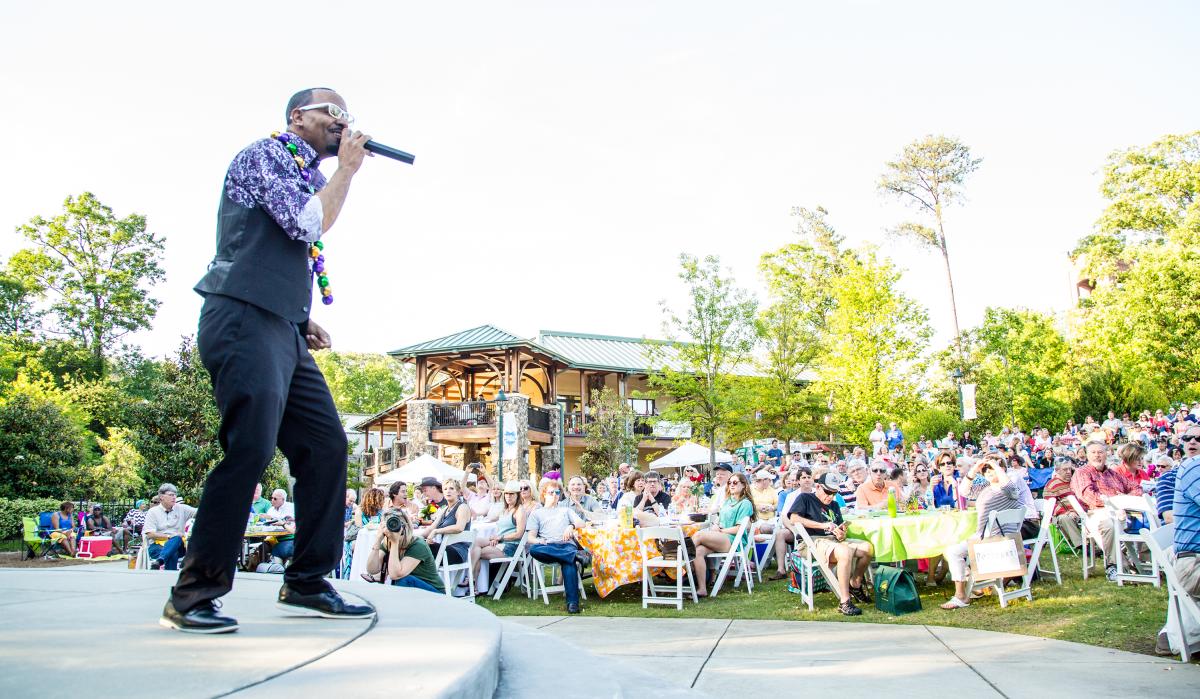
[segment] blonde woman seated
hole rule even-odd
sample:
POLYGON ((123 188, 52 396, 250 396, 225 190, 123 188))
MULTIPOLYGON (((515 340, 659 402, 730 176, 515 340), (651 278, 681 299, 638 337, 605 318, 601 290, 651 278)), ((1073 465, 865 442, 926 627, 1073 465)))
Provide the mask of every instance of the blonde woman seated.
POLYGON ((399 510, 389 510, 385 516, 385 526, 380 527, 368 558, 367 572, 363 574, 364 579, 372 582, 390 580, 392 585, 415 588, 443 594, 445 589, 436 568, 434 556, 425 539, 414 535, 411 522, 406 512, 399 510))
MULTIPOLYGON (((755 509, 750 494, 750 487, 743 473, 732 473, 727 480, 725 497, 720 508, 718 521, 711 526, 692 535, 691 539, 695 546, 696 553, 693 563, 694 578, 697 588, 697 596, 707 597, 707 565, 706 556, 710 553, 724 553, 730 551, 734 543, 734 538, 742 519, 753 517, 755 509)), ((749 531, 743 533, 743 538, 748 538, 749 531)))
POLYGON ((690 514, 700 512, 699 494, 703 493, 702 480, 697 469, 691 465, 684 468, 684 476, 675 486, 672 501, 678 512, 690 514))
MULTIPOLYGON (((437 511, 432 524, 423 535, 435 557, 441 546, 441 538, 445 535, 458 534, 469 529, 472 517, 470 508, 462 498, 462 488, 457 480, 447 479, 442 484, 443 492, 447 505, 437 511)), ((446 560, 451 564, 457 564, 468 561, 472 547, 468 542, 458 542, 448 547, 446 560)))
MULTIPOLYGON (((520 484, 516 480, 507 482, 502 491, 503 509, 497 521, 498 525, 496 534, 490 537, 476 539, 476 551, 472 553, 475 561, 485 561, 497 558, 506 558, 515 555, 517 547, 525 533, 527 515, 519 504, 520 484)), ((475 574, 478 578, 478 569, 475 574)))
POLYGON ((533 490, 530 480, 520 480, 520 498, 521 506, 527 516, 541 506, 533 490))

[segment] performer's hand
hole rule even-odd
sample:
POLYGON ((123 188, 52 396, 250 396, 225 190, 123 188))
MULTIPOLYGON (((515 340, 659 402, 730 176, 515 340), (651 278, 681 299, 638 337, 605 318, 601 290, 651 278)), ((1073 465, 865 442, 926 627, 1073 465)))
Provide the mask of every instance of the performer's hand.
POLYGON ((369 155, 363 145, 370 139, 370 135, 365 135, 358 131, 347 131, 343 132, 338 151, 338 169, 346 168, 352 174, 359 169, 365 155, 369 155))
POLYGON ((327 332, 316 323, 310 319, 307 324, 306 344, 310 350, 319 350, 331 348, 331 339, 327 332))

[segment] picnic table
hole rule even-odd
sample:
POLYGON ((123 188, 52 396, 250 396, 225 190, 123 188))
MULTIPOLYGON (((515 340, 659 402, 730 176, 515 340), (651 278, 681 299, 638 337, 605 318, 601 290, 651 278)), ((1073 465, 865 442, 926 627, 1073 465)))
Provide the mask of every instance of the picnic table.
POLYGON ((881 562, 894 562, 936 557, 941 555, 948 547, 966 540, 976 531, 977 513, 974 509, 963 511, 952 509, 899 515, 895 518, 884 516, 846 516, 847 537, 868 541, 872 546, 875 560, 881 562))
MULTIPOLYGON (((615 519, 599 524, 593 523, 578 530, 580 545, 593 553, 592 570, 594 585, 601 598, 606 597, 618 587, 631 583, 640 583, 642 579, 642 559, 636 529, 619 527, 615 519)), ((663 521, 659 526, 681 526, 685 537, 689 537, 705 525, 695 523, 673 524, 663 521)), ((652 550, 650 555, 658 555, 652 550)))

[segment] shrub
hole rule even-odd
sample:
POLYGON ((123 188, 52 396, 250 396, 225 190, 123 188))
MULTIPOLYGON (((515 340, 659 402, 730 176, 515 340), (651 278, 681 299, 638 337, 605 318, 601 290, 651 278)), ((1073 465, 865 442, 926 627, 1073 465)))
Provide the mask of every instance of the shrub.
POLYGON ((23 532, 22 518, 27 517, 36 517, 41 512, 57 510, 62 501, 49 498, 27 499, 12 499, 0 498, 0 540, 18 539, 22 538, 23 532))

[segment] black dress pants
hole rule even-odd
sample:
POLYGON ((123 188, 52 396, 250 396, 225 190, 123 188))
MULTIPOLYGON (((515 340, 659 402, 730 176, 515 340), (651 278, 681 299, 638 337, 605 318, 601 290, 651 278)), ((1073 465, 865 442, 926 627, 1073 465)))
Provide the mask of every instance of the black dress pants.
POLYGON ((276 445, 287 458, 295 482, 294 499, 297 526, 294 558, 283 576, 286 583, 304 594, 318 593, 328 587, 323 578, 337 563, 341 553, 347 461, 347 439, 327 385, 308 350, 297 325, 253 305, 224 296, 207 296, 200 317, 197 343, 201 358, 211 375, 221 421, 219 439, 226 455, 207 477, 185 563, 172 593, 172 603, 181 613, 229 593, 255 486, 273 456, 276 445))

